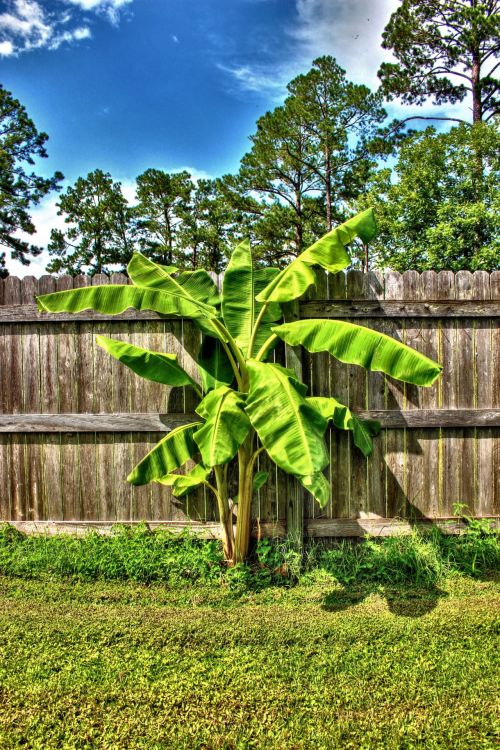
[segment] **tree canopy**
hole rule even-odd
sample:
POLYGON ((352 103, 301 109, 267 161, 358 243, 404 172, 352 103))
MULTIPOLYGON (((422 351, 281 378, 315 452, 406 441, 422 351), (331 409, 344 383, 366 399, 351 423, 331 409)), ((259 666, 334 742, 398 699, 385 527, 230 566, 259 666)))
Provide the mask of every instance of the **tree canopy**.
POLYGON ((391 180, 391 172, 387 168, 374 175, 366 193, 355 207, 359 209, 367 205, 375 205, 380 234, 372 247, 373 261, 380 267, 402 271, 409 270, 494 270, 500 268, 500 198, 498 187, 500 176, 500 132, 496 123, 478 123, 473 126, 460 125, 451 129, 449 133, 438 133, 431 127, 408 138, 402 146, 395 167, 396 181, 391 180), (484 173, 479 185, 475 178, 475 166, 478 150, 482 155, 484 173))
POLYGON ((43 249, 15 235, 20 231, 29 235, 34 234, 36 230, 29 213, 30 208, 35 205, 52 190, 57 189, 58 184, 63 177, 59 171, 51 177, 44 177, 34 172, 35 158, 47 158, 47 152, 45 147, 48 137, 46 133, 38 131, 23 105, 8 92, 0 83, 0 278, 9 275, 6 266, 6 251, 10 253, 11 258, 20 262, 24 265, 29 265, 29 256, 39 255, 43 249))
POLYGON ((392 15, 384 31, 382 46, 391 51, 398 62, 384 62, 379 71, 382 90, 388 99, 399 97, 406 104, 423 104, 429 96, 439 105, 461 102, 469 95, 472 100, 472 121, 490 120, 500 109, 500 81, 494 74, 498 67, 497 59, 500 55, 500 0, 402 0, 401 5, 392 15))

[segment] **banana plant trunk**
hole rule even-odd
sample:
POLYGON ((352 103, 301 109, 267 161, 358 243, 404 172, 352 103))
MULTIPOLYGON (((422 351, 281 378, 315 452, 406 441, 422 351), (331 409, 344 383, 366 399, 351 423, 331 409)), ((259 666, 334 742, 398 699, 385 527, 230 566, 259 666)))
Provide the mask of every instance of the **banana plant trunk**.
POLYGON ((238 465, 239 469, 238 486, 238 501, 235 545, 234 552, 234 564, 244 562, 248 554, 251 529, 251 512, 253 480, 252 440, 253 436, 249 436, 239 450, 238 455, 238 465))

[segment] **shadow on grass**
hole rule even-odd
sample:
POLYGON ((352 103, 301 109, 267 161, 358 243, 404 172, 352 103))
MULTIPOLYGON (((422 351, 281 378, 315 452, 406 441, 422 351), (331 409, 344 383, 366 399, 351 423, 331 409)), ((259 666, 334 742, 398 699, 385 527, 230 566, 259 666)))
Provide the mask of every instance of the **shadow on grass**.
POLYGON ((435 585, 431 585, 419 588, 409 586, 395 587, 374 584, 338 589, 327 594, 322 605, 323 610, 333 612, 343 611, 356 606, 372 595, 377 594, 386 600, 389 610, 394 614, 398 616, 415 618, 420 617, 430 612, 435 608, 442 597, 446 597, 447 593, 435 585))

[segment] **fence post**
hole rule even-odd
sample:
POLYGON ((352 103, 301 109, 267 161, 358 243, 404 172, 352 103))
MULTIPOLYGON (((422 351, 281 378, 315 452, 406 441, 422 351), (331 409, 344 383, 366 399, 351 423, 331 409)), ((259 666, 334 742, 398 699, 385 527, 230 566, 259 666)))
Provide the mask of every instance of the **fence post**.
MULTIPOLYGON (((305 491, 295 478, 287 474, 286 528, 287 536, 298 551, 302 551, 304 538, 304 501, 305 491)), ((293 347, 285 344, 285 356, 286 366, 296 374, 299 380, 303 380, 302 355, 301 347, 293 347)), ((283 304, 283 314, 285 322, 292 322, 299 319, 299 302, 295 301, 283 304)))

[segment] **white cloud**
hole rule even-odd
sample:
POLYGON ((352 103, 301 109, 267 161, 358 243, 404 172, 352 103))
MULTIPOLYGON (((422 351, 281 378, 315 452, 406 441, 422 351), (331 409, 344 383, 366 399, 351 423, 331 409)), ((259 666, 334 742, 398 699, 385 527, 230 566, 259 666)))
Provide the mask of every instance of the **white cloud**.
POLYGON ((134 0, 62 0, 67 6, 69 5, 74 9, 60 8, 56 11, 48 0, 6 0, 6 11, 0 14, 0 56, 10 56, 40 48, 56 49, 64 43, 75 43, 92 37, 87 21, 91 13, 105 15, 112 24, 118 23, 120 10, 134 0))
POLYGON ((4 41, 0 42, 0 56, 2 56, 6 57, 14 55, 15 53, 14 44, 13 46, 12 42, 5 40, 7 41, 4 41))
POLYGON ((377 71, 380 63, 389 56, 381 47, 382 32, 391 14, 399 5, 398 0, 295 0, 294 23, 285 30, 291 45, 283 53, 282 62, 270 64, 264 60, 260 64, 250 63, 219 64, 218 68, 231 75, 238 88, 244 91, 261 92, 281 101, 286 93, 286 84, 299 73, 308 69, 315 58, 325 55, 332 55, 347 72, 349 79, 366 84, 374 88, 378 87, 377 71))
POLYGON ((179 41, 178 37, 174 34, 172 34, 171 37, 172 41, 177 44, 179 43, 179 41))
MULTIPOLYGON (((45 248, 50 240, 51 228, 64 228, 64 218, 57 215, 58 210, 56 205, 58 197, 55 193, 41 201, 39 205, 29 211, 36 229, 36 233, 32 235, 24 233, 19 233, 19 237, 34 245, 45 248)), ((30 275, 38 277, 46 273, 45 268, 50 258, 46 250, 39 256, 32 258, 29 266, 24 266, 19 262, 10 259, 8 249, 6 252, 6 265, 11 275, 22 277, 30 275)))

